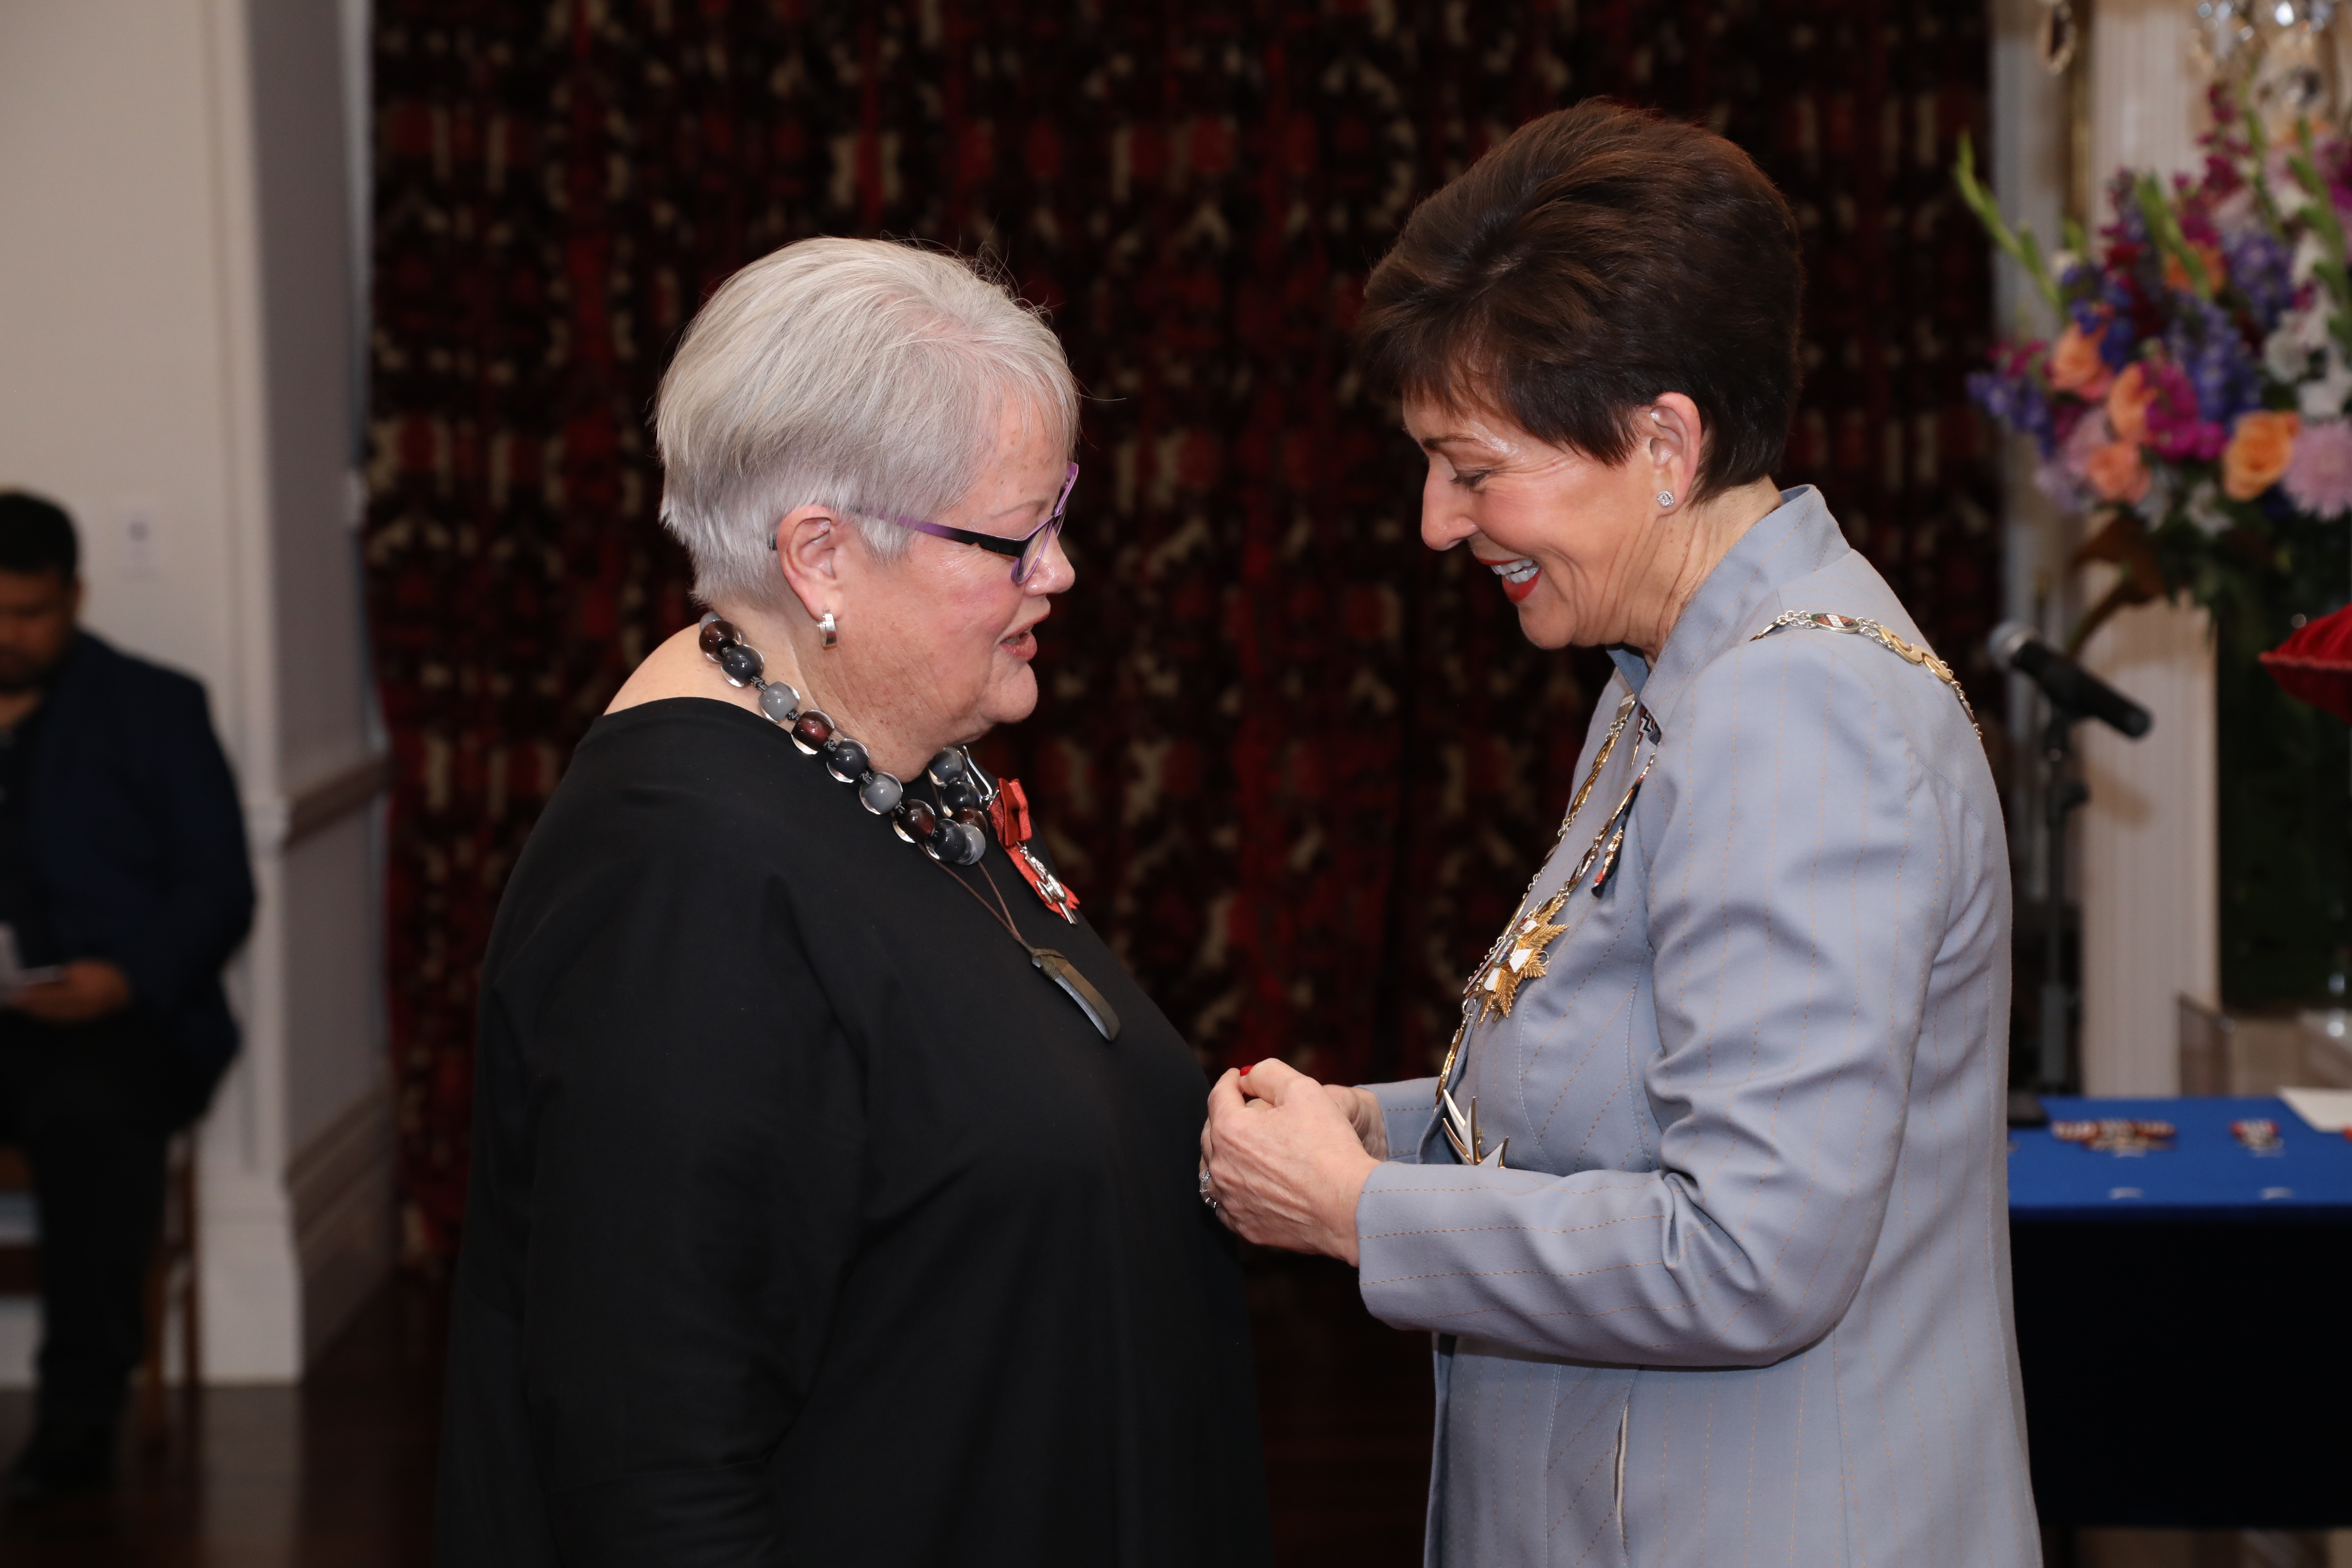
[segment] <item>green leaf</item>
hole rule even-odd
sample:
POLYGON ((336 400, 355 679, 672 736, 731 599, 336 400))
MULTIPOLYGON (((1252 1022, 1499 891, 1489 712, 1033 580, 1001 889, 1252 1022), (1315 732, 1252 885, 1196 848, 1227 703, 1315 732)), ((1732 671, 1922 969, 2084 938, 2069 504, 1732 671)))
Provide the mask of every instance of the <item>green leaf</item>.
POLYGON ((2352 276, 2347 276, 2345 234, 2325 182, 2316 169, 2310 123, 2307 119, 2298 120, 2298 150, 2289 157, 2290 166, 2307 199, 2302 212, 2313 233, 2320 240, 2324 258, 2313 269, 2330 294, 2335 307, 2330 317, 2330 331, 2347 350, 2352 352, 2352 276))
POLYGON ((2023 226, 2012 232, 1996 204, 1976 177, 1971 138, 1963 131, 1953 172, 1955 184, 1964 202, 1973 212, 1996 246, 2021 266, 2053 311, 2062 310, 2060 295, 2030 228, 2023 226))
POLYGON ((2158 177, 2143 174, 2135 182, 2135 194, 2151 236, 2160 249, 2180 262, 2192 290, 2201 300, 2212 299, 2212 282, 2203 259, 2186 240, 2175 211, 2166 197, 2158 177))
POLYGON ((2284 223, 2268 180, 2267 162, 2270 147, 2267 132, 2259 114, 2252 109, 2249 81, 2242 79, 2237 87, 2237 100, 2242 120, 2247 128, 2252 172, 2252 184, 2260 212, 2272 235, 2284 242, 2286 238, 2284 223))

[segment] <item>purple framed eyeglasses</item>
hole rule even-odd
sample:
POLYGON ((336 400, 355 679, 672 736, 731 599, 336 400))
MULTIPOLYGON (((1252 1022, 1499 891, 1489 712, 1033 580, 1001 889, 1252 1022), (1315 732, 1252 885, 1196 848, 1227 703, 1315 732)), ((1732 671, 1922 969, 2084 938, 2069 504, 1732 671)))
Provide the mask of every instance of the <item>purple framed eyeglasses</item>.
POLYGON ((1079 464, 1069 463, 1064 485, 1050 515, 1027 535, 1020 538, 1009 538, 915 519, 885 514, 883 520, 942 540, 972 545, 998 554, 1013 557, 1012 581, 1018 585, 1028 580, 1062 529, 1068 500, 1079 473, 1079 464))

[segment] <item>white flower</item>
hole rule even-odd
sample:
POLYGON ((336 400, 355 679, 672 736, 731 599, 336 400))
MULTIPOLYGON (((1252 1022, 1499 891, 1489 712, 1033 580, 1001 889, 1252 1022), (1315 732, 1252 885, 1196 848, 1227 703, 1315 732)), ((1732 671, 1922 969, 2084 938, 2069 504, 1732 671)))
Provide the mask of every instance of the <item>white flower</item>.
POLYGON ((2218 489, 2212 481, 2206 480, 2198 484, 2189 496, 2184 511, 2189 522, 2210 536, 2217 536, 2233 526, 2231 519, 2220 508, 2218 489))
POLYGON ((2263 221, 2257 209, 2254 187, 2250 182, 2213 206, 2211 216, 2216 227, 2225 235, 2233 237, 2261 227, 2263 221))
POLYGON ((2132 508, 2150 527, 2159 526, 2171 509, 2176 493, 2176 480, 2170 468, 2160 465, 2150 465, 2149 486, 2139 500, 2132 508))
POLYGON ((2352 396, 2352 367, 2347 367, 2341 347, 2331 339, 2324 345, 2326 363, 2324 372, 2319 378, 2305 382, 2298 390, 2299 410, 2305 418, 2315 419, 2336 416, 2344 411, 2347 398, 2352 396))
POLYGON ((2310 375, 2310 356, 2328 344, 2327 309, 2322 304, 2284 311, 2274 331, 2264 340, 2263 352, 2265 367, 2275 380, 2292 384, 2310 375))
POLYGON ((2297 243, 2291 263, 2291 279, 2299 287, 2311 280, 2316 267, 2327 258, 2325 247, 2315 234, 2307 227, 2297 243))

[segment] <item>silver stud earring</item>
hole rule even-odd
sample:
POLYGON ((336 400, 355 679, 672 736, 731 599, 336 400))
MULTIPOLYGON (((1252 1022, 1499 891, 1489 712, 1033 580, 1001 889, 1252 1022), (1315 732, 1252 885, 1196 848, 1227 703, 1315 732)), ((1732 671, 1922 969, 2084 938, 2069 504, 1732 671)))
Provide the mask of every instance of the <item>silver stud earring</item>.
POLYGON ((1669 490, 1661 490, 1656 497, 1656 502, 1660 508, 1669 508, 1674 504, 1675 499, 1673 492, 1669 490))
POLYGON ((839 639, 837 621, 835 613, 829 610, 819 618, 818 626, 823 648, 829 651, 837 647, 839 639))

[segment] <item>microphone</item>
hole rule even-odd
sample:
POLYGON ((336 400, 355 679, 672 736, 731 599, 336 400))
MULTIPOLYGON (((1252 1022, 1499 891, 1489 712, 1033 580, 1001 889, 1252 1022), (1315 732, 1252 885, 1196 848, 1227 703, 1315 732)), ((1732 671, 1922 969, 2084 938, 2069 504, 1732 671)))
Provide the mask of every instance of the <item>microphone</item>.
POLYGON ((1996 626, 1988 639, 1988 648, 1997 664, 2032 679, 2057 710, 2073 719, 2095 718, 2134 740, 2147 734, 2154 723, 2150 713, 2044 640, 2028 625, 2011 620, 1996 626))

